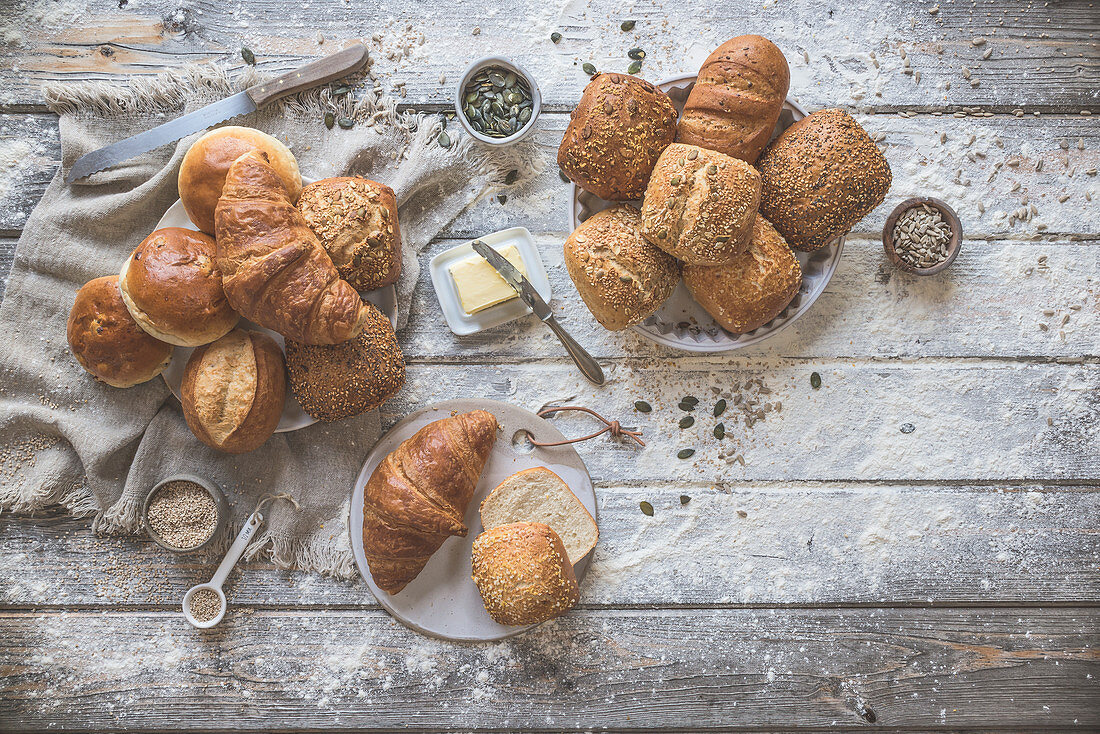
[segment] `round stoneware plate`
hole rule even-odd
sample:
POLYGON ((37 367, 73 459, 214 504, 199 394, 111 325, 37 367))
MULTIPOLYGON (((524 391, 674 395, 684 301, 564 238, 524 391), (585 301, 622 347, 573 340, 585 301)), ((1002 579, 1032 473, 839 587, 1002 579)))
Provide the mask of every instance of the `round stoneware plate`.
MULTIPOLYGON (((632 327, 634 331, 662 345, 694 352, 721 352, 753 345, 779 332, 804 314, 825 289, 839 262, 844 242, 842 237, 811 253, 795 251, 803 272, 802 285, 790 304, 773 320, 749 333, 733 334, 720 327, 708 313, 697 304, 681 281, 660 309, 642 323, 632 327)), ((614 205, 572 184, 572 220, 574 229, 593 214, 614 205)), ((688 95, 695 83, 696 74, 672 77, 657 85, 670 96, 678 111, 682 111, 688 95)), ((773 139, 792 124, 806 116, 805 111, 789 97, 785 103, 773 135, 773 139)))
MULTIPOLYGON (((565 439, 550 423, 527 410, 506 403, 488 400, 453 400, 439 403, 411 414, 388 431, 369 454, 354 487, 349 518, 350 539, 359 571, 381 605, 394 617, 416 631, 443 639, 462 641, 496 640, 519 634, 533 626, 504 626, 493 621, 486 611, 471 574, 471 553, 473 540, 482 532, 479 510, 481 502, 504 479, 516 472, 533 467, 547 467, 561 477, 593 516, 597 518, 594 488, 583 461, 571 446, 535 448, 525 441, 523 430, 529 430, 538 441, 560 441, 565 439), (379 589, 373 581, 364 552, 362 534, 364 487, 371 474, 386 456, 423 426, 451 415, 478 409, 488 410, 496 416, 501 428, 466 514, 467 536, 448 538, 417 577, 400 592, 392 595, 379 589)), ((591 555, 573 564, 578 581, 583 580, 591 555)))
MULTIPOLYGON (((304 411, 288 386, 283 413, 275 432, 285 432, 294 431, 316 423, 315 419, 304 411)), ((175 397, 179 400, 184 369, 195 348, 176 346, 173 351, 172 359, 169 365, 162 373, 163 379, 175 397)), ((396 328, 397 318, 396 288, 391 286, 360 294, 363 298, 373 304, 390 319, 392 325, 396 328)), ((168 227, 177 227, 198 231, 197 227, 191 222, 181 202, 178 198, 167 210, 156 225, 156 229, 168 227)), ((242 318, 237 327, 262 332, 273 338, 285 352, 285 342, 282 336, 271 330, 259 326, 242 318)), ((303 182, 307 184, 317 180, 303 177, 303 182)))

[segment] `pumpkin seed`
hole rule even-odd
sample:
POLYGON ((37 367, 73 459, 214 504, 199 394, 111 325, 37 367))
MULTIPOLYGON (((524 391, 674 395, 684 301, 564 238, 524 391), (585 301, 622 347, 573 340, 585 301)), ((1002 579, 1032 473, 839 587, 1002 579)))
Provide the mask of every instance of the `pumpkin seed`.
POLYGON ((695 420, 692 416, 686 416, 679 421, 679 428, 682 429, 690 428, 694 424, 695 420))
POLYGON ((698 149, 693 149, 688 153, 687 160, 695 160, 698 156, 698 149))
POLYGON ((719 399, 716 403, 713 409, 713 416, 718 417, 723 414, 727 407, 727 403, 725 399, 719 399))
POLYGON ((699 402, 699 400, 696 396, 689 395, 682 398, 682 402, 689 403, 696 406, 699 402))
POLYGON ((334 126, 335 122, 335 117, 334 113, 330 111, 325 113, 324 118, 324 123, 326 127, 331 130, 334 126))
POLYGON ((648 402, 639 400, 634 403, 634 406, 637 411, 643 413, 650 413, 652 410, 652 406, 648 402))
POLYGON ((498 194, 497 198, 500 204, 504 205, 507 201, 507 195, 503 194, 498 194))
POLYGON ((621 23, 620 27, 623 32, 628 32, 634 29, 637 21, 631 20, 626 20, 621 23))
POLYGON ((632 75, 640 72, 642 64, 640 60, 638 60, 631 62, 627 69, 627 73, 632 75))
POLYGON ((440 132, 437 141, 441 148, 448 149, 451 147, 451 142, 450 138, 446 132, 440 132))
POLYGON ((696 404, 681 401, 678 405, 678 408, 683 411, 688 412, 694 411, 696 407, 696 404))
POLYGON ((905 423, 900 427, 900 431, 904 434, 912 434, 915 430, 915 426, 911 423, 905 423))
POLYGON ((505 185, 509 185, 514 184, 518 177, 518 169, 513 169, 508 171, 504 179, 505 185))
POLYGON ((670 185, 675 186, 680 185, 682 177, 677 175, 670 178, 670 185))
POLYGON ((354 120, 348 117, 341 116, 337 119, 337 123, 341 128, 346 129, 351 129, 355 124, 354 120))
POLYGON ((811 373, 810 380, 811 386, 814 390, 821 388, 821 377, 817 371, 811 373))
POLYGON ((550 37, 552 42, 556 44, 559 43, 562 38, 562 33, 554 31, 550 37))
POLYGON ((256 63, 256 59, 254 54, 252 50, 247 47, 242 47, 241 52, 241 56, 246 64, 254 66, 256 63))
POLYGON ((691 501, 691 497, 687 495, 680 495, 680 501, 681 505, 685 505, 687 504, 691 501))
POLYGON ((596 68, 591 62, 586 62, 582 65, 582 69, 586 75, 592 76, 596 74, 596 68))
POLYGON ((518 119, 521 125, 527 123, 531 118, 532 114, 532 110, 530 107, 522 108, 518 116, 518 119))
POLYGON ((641 512, 645 515, 651 517, 654 515, 654 509, 652 504, 646 501, 641 501, 639 504, 641 512))
POLYGON ((713 430, 713 434, 715 438, 719 440, 723 440, 725 436, 725 427, 723 423, 717 424, 713 430))
POLYGON ((645 58, 646 54, 644 50, 640 48, 632 48, 628 53, 628 58, 635 60, 640 60, 645 58))
POLYGON ((331 92, 333 96, 339 96, 344 95, 350 92, 351 88, 345 85, 340 85, 332 88, 331 92))
POLYGON ((683 449, 678 452, 677 457, 682 460, 687 459, 694 455, 695 450, 691 448, 686 448, 688 449, 683 449))

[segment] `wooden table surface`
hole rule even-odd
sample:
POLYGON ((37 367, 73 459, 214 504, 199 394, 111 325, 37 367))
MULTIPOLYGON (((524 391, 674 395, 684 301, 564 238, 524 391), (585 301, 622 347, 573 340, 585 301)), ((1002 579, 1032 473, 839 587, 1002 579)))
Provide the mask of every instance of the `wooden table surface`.
MULTIPOLYGON (((857 226, 828 290, 805 319, 760 347, 711 357, 671 352, 631 334, 604 333, 584 309, 561 264, 560 245, 568 231, 568 192, 552 164, 532 188, 476 204, 452 224, 424 257, 474 235, 517 224, 532 230, 547 261, 560 317, 603 363, 611 381, 601 390, 582 382, 550 334, 530 319, 467 339, 449 334, 423 269, 404 346, 409 384, 382 412, 387 425, 430 400, 486 394, 532 408, 569 397, 641 426, 650 444, 643 451, 601 440, 582 447, 600 496, 601 540, 577 610, 509 642, 450 645, 418 636, 387 617, 364 587, 256 564, 230 581, 231 614, 216 633, 187 628, 177 608, 181 592, 210 573, 210 564, 176 559, 145 540, 95 538, 87 523, 49 512, 33 519, 0 516, 0 729, 495 730, 1100 730, 1100 331, 1100 190, 1100 10, 1093 1, 917 0, 867 4, 785 0, 757 2, 397 0, 117 0, 20 0, 0 6, 0 265, 7 273, 21 228, 58 166, 57 118, 46 110, 39 85, 54 80, 123 80, 206 60, 238 67, 242 45, 252 48, 262 71, 283 70, 357 39, 369 43, 378 74, 409 109, 439 112, 448 105, 450 86, 473 56, 512 53, 538 77, 545 100, 539 140, 552 155, 586 79, 580 63, 624 71, 629 47, 648 51, 642 75, 652 80, 694 69, 709 50, 732 35, 756 31, 775 39, 790 60, 793 96, 809 109, 844 106, 877 135, 894 171, 894 186, 886 202, 857 226), (888 266, 878 237, 886 215, 899 200, 924 193, 950 201, 962 219, 966 237, 957 263, 939 278, 909 278, 888 266), (727 440, 745 463, 720 459, 709 413, 717 392, 747 391, 778 407, 751 427, 727 414, 727 440), (685 394, 702 399, 696 427, 680 431, 676 403, 685 394), (635 399, 653 403, 651 415, 633 413, 635 399)), ((582 431, 590 424, 563 417, 563 431, 582 431)))

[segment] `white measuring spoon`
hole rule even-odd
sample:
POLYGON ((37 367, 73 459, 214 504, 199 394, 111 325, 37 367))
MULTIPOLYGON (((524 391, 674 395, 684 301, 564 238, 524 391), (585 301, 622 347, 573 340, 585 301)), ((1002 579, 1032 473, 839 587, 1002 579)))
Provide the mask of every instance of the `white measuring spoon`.
POLYGON ((248 519, 224 558, 219 565, 210 582, 193 586, 183 596, 183 613, 189 623, 198 629, 207 629, 215 626, 221 622, 227 609, 227 601, 221 587, 243 553, 243 551, 264 521, 263 515, 257 510, 248 519), (193 595, 201 589, 209 589, 215 592, 220 601, 220 609, 215 617, 206 621, 199 621, 191 614, 190 603, 193 595))

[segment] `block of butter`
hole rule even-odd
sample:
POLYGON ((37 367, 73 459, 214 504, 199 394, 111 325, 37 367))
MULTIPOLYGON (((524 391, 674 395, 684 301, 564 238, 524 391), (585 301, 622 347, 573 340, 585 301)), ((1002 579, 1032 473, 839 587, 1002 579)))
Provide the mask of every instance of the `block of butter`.
MULTIPOLYGON (((480 256, 475 253, 448 268, 462 307, 467 314, 473 314, 495 305, 517 297, 516 293, 491 265, 480 256)), ((497 250, 526 277, 527 272, 519 251, 513 244, 497 250)))

